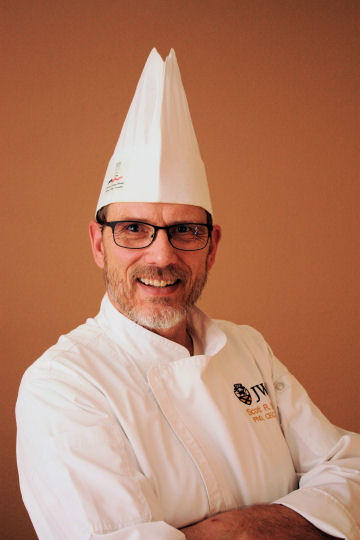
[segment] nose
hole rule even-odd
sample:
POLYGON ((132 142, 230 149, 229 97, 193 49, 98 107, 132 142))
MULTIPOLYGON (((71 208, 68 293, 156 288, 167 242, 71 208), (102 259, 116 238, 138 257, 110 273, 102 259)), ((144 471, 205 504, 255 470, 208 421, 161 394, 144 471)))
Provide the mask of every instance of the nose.
POLYGON ((150 246, 144 249, 144 259, 147 264, 152 264, 157 266, 162 267, 175 263, 177 260, 177 255, 176 250, 170 243, 167 234, 166 230, 158 230, 155 239, 150 246))

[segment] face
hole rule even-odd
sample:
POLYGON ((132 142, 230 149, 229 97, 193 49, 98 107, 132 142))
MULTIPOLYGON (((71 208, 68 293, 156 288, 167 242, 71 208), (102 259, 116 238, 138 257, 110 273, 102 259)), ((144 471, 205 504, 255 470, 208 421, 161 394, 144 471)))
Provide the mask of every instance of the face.
MULTIPOLYGON (((102 234, 98 224, 91 222, 90 233, 95 261, 104 271, 104 276, 108 293, 112 302, 119 311, 132 320, 150 329, 171 328, 182 322, 186 317, 187 313, 197 300, 205 284, 208 271, 214 262, 217 244, 220 238, 220 228, 214 225, 213 238, 203 250, 195 251, 181 251, 174 248, 169 243, 166 231, 159 230, 154 242, 146 248, 133 250, 119 247, 114 243, 110 227, 105 227, 102 234)), ((107 221, 122 220, 137 220, 160 226, 164 226, 182 222, 206 223, 206 213, 202 208, 188 205, 153 203, 113 203, 108 208, 107 221)))

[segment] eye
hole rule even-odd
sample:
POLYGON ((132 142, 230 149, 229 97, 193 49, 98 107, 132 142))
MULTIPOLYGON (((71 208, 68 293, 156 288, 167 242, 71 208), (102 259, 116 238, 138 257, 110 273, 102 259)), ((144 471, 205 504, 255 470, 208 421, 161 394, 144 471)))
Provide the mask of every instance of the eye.
POLYGON ((179 224, 175 226, 174 227, 174 231, 176 234, 181 233, 189 233, 194 232, 194 228, 192 225, 186 224, 179 224))
POLYGON ((147 235, 152 232, 152 227, 144 223, 138 222, 118 222, 116 226, 115 233, 118 235, 134 236, 147 235))
POLYGON ((124 225, 124 230, 131 232, 132 232, 136 233, 141 231, 141 224, 137 223, 130 223, 125 226, 124 225))
POLYGON ((175 225, 171 231, 173 236, 175 236, 184 240, 193 239, 201 239, 205 237, 207 238, 208 233, 206 226, 201 224, 191 223, 183 223, 175 225))

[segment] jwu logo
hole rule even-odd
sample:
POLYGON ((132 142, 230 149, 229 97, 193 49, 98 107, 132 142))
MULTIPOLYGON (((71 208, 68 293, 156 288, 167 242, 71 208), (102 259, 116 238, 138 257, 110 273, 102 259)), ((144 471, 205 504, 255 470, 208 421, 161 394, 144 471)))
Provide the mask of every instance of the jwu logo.
POLYGON ((237 398, 243 403, 249 406, 253 403, 253 396, 256 397, 255 403, 259 402, 261 398, 261 394, 262 396, 268 395, 268 393, 264 383, 262 382, 247 389, 245 386, 239 383, 234 384, 234 392, 237 398))

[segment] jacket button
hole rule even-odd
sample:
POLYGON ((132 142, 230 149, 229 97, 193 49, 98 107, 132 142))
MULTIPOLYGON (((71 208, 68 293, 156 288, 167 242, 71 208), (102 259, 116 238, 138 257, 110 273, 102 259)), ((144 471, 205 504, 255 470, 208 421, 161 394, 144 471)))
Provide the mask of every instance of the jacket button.
POLYGON ((280 391, 284 390, 285 386, 286 385, 282 382, 276 382, 274 386, 276 391, 280 392, 280 391))

